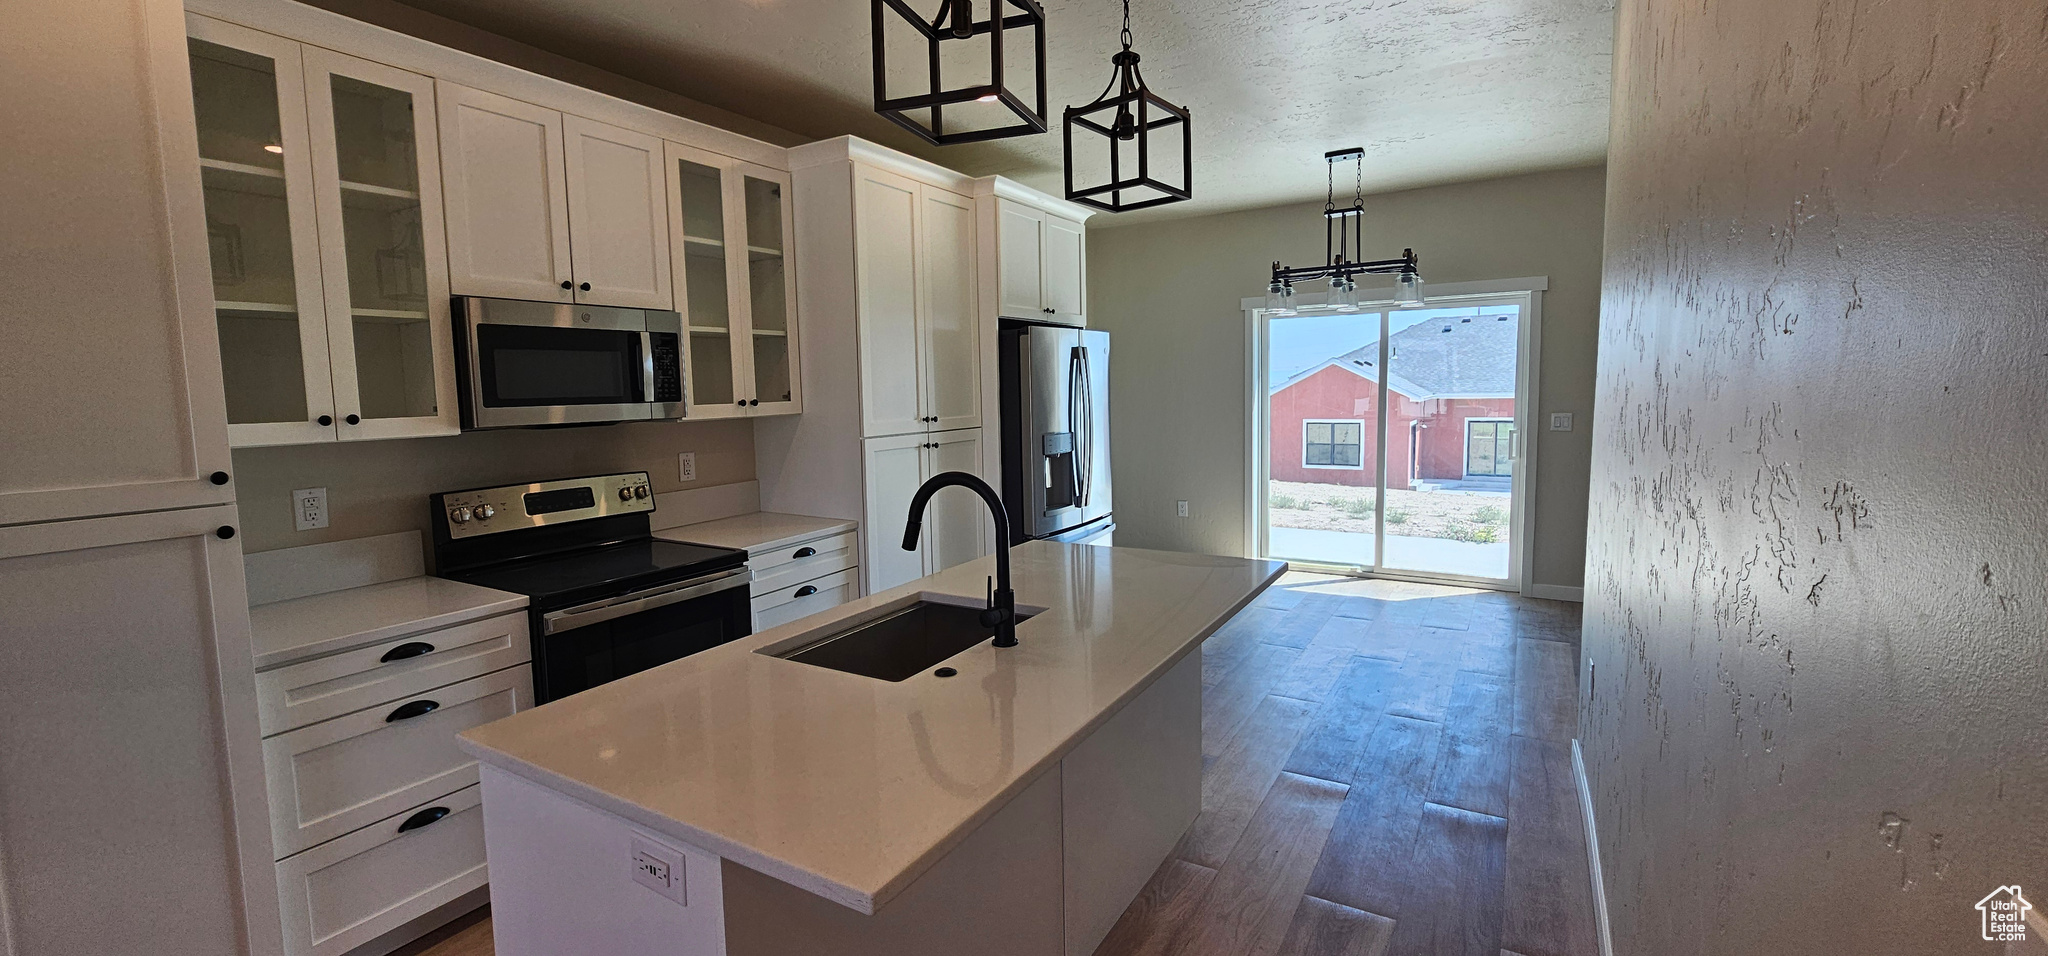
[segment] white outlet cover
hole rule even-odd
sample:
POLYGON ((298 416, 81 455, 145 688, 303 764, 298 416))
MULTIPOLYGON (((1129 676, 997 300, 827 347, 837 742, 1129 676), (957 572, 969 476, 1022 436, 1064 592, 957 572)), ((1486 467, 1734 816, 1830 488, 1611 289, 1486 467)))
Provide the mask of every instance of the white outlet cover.
POLYGON ((694 452, 684 452, 678 454, 680 480, 684 482, 691 482, 696 480, 696 458, 694 452))
POLYGON ((328 528, 329 524, 327 499, 328 491, 324 486, 317 488, 299 489, 291 491, 294 527, 297 532, 328 528))
POLYGON ((1570 432, 1573 428, 1573 412, 1552 412, 1550 416, 1550 431, 1570 432))
POLYGON ((658 894, 668 898, 680 905, 687 905, 685 858, 681 851, 646 840, 635 838, 632 842, 632 863, 634 880, 658 894))
POLYGON ((1177 516, 1183 518, 1190 517, 1190 503, 1186 500, 1178 500, 1176 504, 1177 516))

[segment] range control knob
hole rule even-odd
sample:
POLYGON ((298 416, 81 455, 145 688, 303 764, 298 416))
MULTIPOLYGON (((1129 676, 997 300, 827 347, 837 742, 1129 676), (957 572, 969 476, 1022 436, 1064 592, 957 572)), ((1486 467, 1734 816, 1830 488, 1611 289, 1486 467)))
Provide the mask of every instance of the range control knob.
POLYGON ((633 498, 633 489, 629 486, 621 486, 618 490, 618 496, 621 501, 631 501, 633 498))
POLYGON ((649 488, 643 485, 633 487, 632 492, 633 497, 637 499, 646 499, 649 495, 649 488))
POLYGON ((474 510, 475 517, 480 520, 487 520, 494 516, 496 512, 492 505, 488 504, 482 504, 477 506, 474 510))
POLYGON ((469 507, 463 506, 459 506, 454 508, 450 509, 449 516, 450 520, 457 524, 464 524, 470 521, 472 517, 472 511, 469 507))

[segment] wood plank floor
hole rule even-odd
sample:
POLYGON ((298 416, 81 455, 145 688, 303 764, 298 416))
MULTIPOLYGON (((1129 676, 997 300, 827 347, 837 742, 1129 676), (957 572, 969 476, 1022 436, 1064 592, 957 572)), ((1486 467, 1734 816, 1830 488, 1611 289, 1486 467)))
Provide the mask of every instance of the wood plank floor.
MULTIPOLYGON (((1097 950, 1100 956, 1594 956, 1590 877, 1569 758, 1575 717, 1579 606, 1448 587, 1292 574, 1204 644, 1203 813, 1097 950)), ((402 951, 403 956, 491 956, 489 917, 479 915, 402 951)))

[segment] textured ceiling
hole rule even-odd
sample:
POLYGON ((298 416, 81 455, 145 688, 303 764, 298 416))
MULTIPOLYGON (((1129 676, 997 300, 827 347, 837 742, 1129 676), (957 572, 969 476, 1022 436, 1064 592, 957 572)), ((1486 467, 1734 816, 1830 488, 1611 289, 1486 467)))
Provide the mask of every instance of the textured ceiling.
MULTIPOLYGON (((1352 146, 1367 148, 1366 189, 1378 191, 1596 163, 1605 158, 1614 0, 1202 0, 1176 3, 1137 0, 1133 10, 1135 45, 1151 88, 1194 114, 1195 200, 1114 218, 1135 221, 1320 198, 1324 191, 1323 151, 1352 146)), ((1107 82, 1121 9, 1109 0, 1047 2, 1048 94, 1054 129, 1048 134, 939 148, 925 145, 872 112, 869 3, 853 0, 404 0, 407 4, 811 137, 855 134, 913 152, 970 174, 1002 173, 1052 193, 1062 189, 1058 110, 1093 99, 1107 82)), ((937 7, 935 0, 911 0, 914 8, 937 7)))

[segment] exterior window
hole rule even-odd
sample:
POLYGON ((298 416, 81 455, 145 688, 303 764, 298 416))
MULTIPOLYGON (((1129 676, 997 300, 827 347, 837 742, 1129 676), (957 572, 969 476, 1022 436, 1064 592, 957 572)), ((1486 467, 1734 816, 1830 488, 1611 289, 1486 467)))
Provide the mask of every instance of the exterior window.
POLYGON ((1512 475, 1513 464, 1512 449, 1514 426, 1512 420, 1492 420, 1468 419, 1466 425, 1467 434, 1466 451, 1466 475, 1476 477, 1508 477, 1512 475))
POLYGON ((1361 469, 1363 458, 1363 420, 1304 421, 1304 466, 1308 468, 1328 468, 1361 469))

